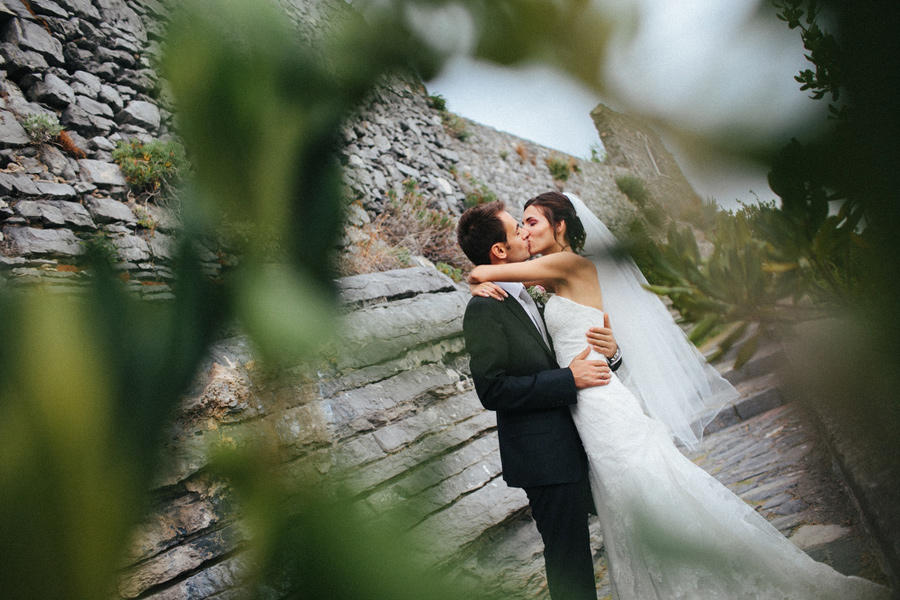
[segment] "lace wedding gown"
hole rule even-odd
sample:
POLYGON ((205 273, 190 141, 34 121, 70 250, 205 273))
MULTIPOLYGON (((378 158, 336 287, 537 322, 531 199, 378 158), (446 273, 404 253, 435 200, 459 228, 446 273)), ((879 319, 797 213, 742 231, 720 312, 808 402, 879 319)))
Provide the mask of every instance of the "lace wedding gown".
MULTIPOLYGON (((589 459, 592 488, 602 529, 614 597, 619 600, 793 599, 839 600, 888 598, 888 589, 858 577, 847 577, 807 556, 741 499, 680 453, 662 424, 646 416, 637 400, 615 376, 608 386, 580 390, 573 417, 589 459)), ((560 364, 567 364, 586 347, 584 331, 603 320, 601 311, 555 295, 548 302, 543 316, 560 364)))

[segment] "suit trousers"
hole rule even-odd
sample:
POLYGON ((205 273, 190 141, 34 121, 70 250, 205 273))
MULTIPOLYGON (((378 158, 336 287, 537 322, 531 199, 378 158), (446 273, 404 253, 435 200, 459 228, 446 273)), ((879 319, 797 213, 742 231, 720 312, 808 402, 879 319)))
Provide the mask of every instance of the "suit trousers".
POLYGON ((588 516, 592 503, 588 477, 577 482, 524 488, 529 500, 533 517, 543 540, 545 565, 550 594, 553 600, 597 600, 595 577, 588 525, 588 516))

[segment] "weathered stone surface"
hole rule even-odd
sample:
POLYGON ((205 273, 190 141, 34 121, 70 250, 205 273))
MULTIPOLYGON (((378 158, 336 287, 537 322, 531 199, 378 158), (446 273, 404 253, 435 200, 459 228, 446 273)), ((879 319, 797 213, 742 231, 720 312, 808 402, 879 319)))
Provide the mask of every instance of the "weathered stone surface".
POLYGON ((81 171, 81 175, 84 180, 90 183, 98 185, 102 185, 125 186, 127 182, 118 165, 107 162, 89 159, 82 159, 78 161, 81 171))
POLYGON ((345 348, 353 348, 353 353, 341 357, 337 365, 343 368, 373 364, 393 358, 410 348, 430 340, 458 335, 468 295, 460 291, 440 294, 429 294, 425 297, 402 300, 386 305, 368 307, 349 315, 345 320, 340 345, 345 348))
POLYGON ((45 256, 74 257, 83 253, 83 248, 74 233, 67 229, 39 229, 28 227, 3 227, 4 236, 13 243, 18 253, 24 256, 45 256))
POLYGON ((41 195, 60 200, 67 199, 73 199, 77 196, 75 189, 70 185, 63 183, 59 183, 39 180, 34 182, 36 187, 41 195))
POLYGON ((212 532, 168 551, 141 564, 125 573, 120 580, 119 592, 123 598, 134 598, 153 587, 177 577, 183 573, 190 572, 205 562, 231 552, 246 536, 238 526, 230 525, 221 530, 212 532))
POLYGON ((426 557, 429 564, 441 564, 450 559, 460 548, 473 541, 488 529, 513 518, 527 507, 527 498, 523 490, 507 487, 501 479, 497 478, 482 487, 413 529, 411 539, 414 547, 426 557))
POLYGON ((122 111, 116 115, 116 121, 122 125, 136 125, 144 128, 150 131, 154 131, 159 128, 161 120, 159 109, 153 104, 143 101, 133 101, 128 103, 122 111))
POLYGON ((153 257, 165 260, 170 260, 175 257, 176 247, 176 243, 173 238, 157 231, 152 235, 143 237, 147 244, 153 257))
POLYGON ((30 3, 34 11, 38 14, 50 15, 65 19, 70 16, 66 11, 57 4, 51 0, 30 0, 30 3))
POLYGON ((72 89, 77 93, 92 98, 97 98, 101 90, 102 82, 97 76, 82 70, 77 70, 72 74, 75 80, 72 84, 72 89))
POLYGON ((7 146, 23 146, 31 142, 29 135, 11 112, 4 110, 0 110, 0 144, 7 146))
POLYGON ((23 73, 39 72, 49 68, 47 61, 40 53, 19 48, 19 46, 6 42, 0 43, 0 58, 7 70, 10 74, 19 75, 23 73))
POLYGON ((124 100, 121 94, 113 87, 107 84, 103 84, 100 90, 98 99, 106 103, 116 112, 121 110, 124 106, 124 100))
POLYGON ((65 64, 61 42, 54 37, 38 24, 32 21, 13 19, 3 28, 3 40, 10 43, 15 44, 24 49, 38 52, 51 64, 59 66, 65 64))
POLYGON ((58 200, 50 200, 46 201, 20 201, 15 206, 16 211, 25 218, 37 220, 46 225, 57 226, 67 225, 78 228, 85 228, 92 229, 96 227, 89 213, 80 203, 58 200))
POLYGON ((184 600, 198 598, 216 597, 225 600, 233 600, 221 595, 231 589, 240 586, 252 573, 251 564, 246 554, 241 554, 214 565, 191 576, 169 588, 143 597, 143 600, 184 600))
POLYGON ((132 210, 125 204, 106 197, 89 196, 85 198, 85 205, 88 209, 96 221, 103 223, 118 222, 135 223, 137 220, 132 210))
POLYGON ((78 96, 77 101, 78 107, 82 109, 89 114, 112 119, 113 115, 113 110, 106 104, 98 101, 86 96, 78 96))
POLYGON ((449 277, 432 268, 420 267, 346 277, 337 281, 342 303, 349 306, 364 306, 370 304, 408 297, 423 293, 455 290, 456 286, 449 277))
POLYGON ((43 80, 36 83, 29 89, 28 96, 31 100, 44 103, 55 108, 61 109, 65 108, 75 101, 75 93, 69 85, 53 73, 47 73, 43 78, 43 80))
POLYGON ((405 412, 415 412, 416 406, 412 403, 431 389, 449 385, 454 385, 460 380, 460 374, 438 365, 429 365, 421 368, 398 374, 390 379, 344 393, 332 399, 328 402, 332 426, 336 435, 343 437, 351 433, 373 429, 396 419, 405 412))
POLYGON ((60 122, 68 127, 72 127, 86 135, 91 135, 97 132, 106 133, 112 130, 116 123, 110 119, 89 112, 79 105, 75 104, 66 108, 61 117, 60 122))
POLYGON ((57 0, 58 4, 73 12, 79 16, 88 18, 95 21, 100 19, 100 12, 95 8, 90 0, 57 0))
POLYGON ((150 248, 144 240, 137 236, 129 234, 117 236, 111 238, 112 243, 116 246, 119 255, 122 260, 130 262, 142 262, 150 259, 151 255, 150 248))
POLYGON ((180 541, 214 525, 219 522, 219 516, 212 500, 208 497, 197 494, 186 494, 161 505, 144 519, 135 532, 130 558, 135 563, 146 559, 168 549, 180 541))

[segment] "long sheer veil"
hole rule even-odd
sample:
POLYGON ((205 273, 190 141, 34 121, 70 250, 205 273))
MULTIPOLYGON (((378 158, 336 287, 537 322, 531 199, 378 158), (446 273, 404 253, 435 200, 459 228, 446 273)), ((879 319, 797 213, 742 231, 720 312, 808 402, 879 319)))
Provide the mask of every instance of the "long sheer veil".
POLYGON ((623 354, 623 365, 616 371, 619 378, 643 404, 648 414, 665 425, 673 437, 689 448, 696 449, 699 445, 704 427, 714 418, 717 410, 738 397, 738 391, 711 366, 678 326, 660 298, 643 287, 647 281, 631 258, 621 251, 620 244, 609 230, 576 195, 566 193, 584 226, 586 237, 583 253, 597 268, 605 312, 609 314, 614 336, 623 354))

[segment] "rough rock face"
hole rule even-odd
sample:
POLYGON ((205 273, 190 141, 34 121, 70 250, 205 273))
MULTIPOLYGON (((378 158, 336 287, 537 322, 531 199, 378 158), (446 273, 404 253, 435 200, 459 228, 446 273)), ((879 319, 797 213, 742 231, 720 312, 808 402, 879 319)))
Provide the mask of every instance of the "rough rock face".
MULTIPOLYGON (((397 503, 424 508, 410 537, 427 563, 451 567, 471 585, 529 597, 545 594, 539 536, 528 518, 525 493, 507 488, 500 478, 494 416, 480 407, 469 380, 460 323, 468 295, 432 268, 416 268, 340 280, 346 311, 345 348, 327 365, 301 367, 269 378, 259 373, 246 339, 224 339, 212 351, 171 432, 154 508, 136 534, 131 563, 123 568, 120 598, 181 598, 230 597, 244 589, 249 560, 241 550, 246 534, 227 500, 227 488, 205 474, 208 444, 238 432, 263 435, 283 449, 287 471, 320 478, 354 471, 347 481, 373 519, 390 512, 397 503), (435 537, 444 541, 439 547, 423 541, 435 537)), ((117 142, 134 137, 144 140, 173 138, 173 109, 158 91, 158 77, 150 67, 158 53, 166 5, 156 0, 32 0, 29 7, 17 0, 0 0, 0 285, 18 286, 44 281, 74 291, 88 280, 79 265, 87 243, 108 242, 134 291, 149 299, 170 299, 172 249, 178 232, 178 215, 170 209, 131 201, 124 176, 110 156, 117 142), (54 115, 68 133, 77 152, 48 143, 34 145, 23 124, 30 115, 54 115)), ((637 211, 613 182, 621 168, 572 159, 578 168, 564 183, 553 178, 546 160, 570 157, 470 121, 467 140, 450 137, 420 82, 397 77, 375 89, 343 128, 345 177, 359 224, 380 213, 391 190, 401 192, 404 180, 415 179, 424 197, 434 206, 459 215, 469 192, 486 187, 516 212, 528 198, 553 188, 576 192, 613 228, 630 220, 637 211)), ((282 0, 288 19, 305 32, 326 33, 348 4, 337 0, 282 0)), ((214 252, 205 250, 207 273, 222 269, 214 252)))
POLYGON ((387 517, 400 505, 417 524, 409 533, 409 543, 427 564, 451 567, 461 582, 484 589, 502 589, 529 597, 544 593, 540 537, 526 516, 527 500, 522 490, 508 488, 501 480, 495 416, 480 406, 469 379, 461 331, 462 314, 469 295, 431 267, 416 268, 350 277, 340 281, 342 300, 349 311, 344 317, 344 333, 331 362, 264 376, 260 374, 246 340, 238 336, 215 345, 192 394, 185 399, 166 448, 167 468, 159 483, 159 503, 137 532, 131 566, 124 570, 118 594, 123 598, 203 598, 226 592, 260 594, 241 579, 251 564, 241 545, 246 536, 236 515, 227 508, 227 489, 204 474, 209 446, 240 435, 263 436, 281 447, 285 471, 313 486, 340 481, 358 501, 358 506, 370 520, 387 517))

